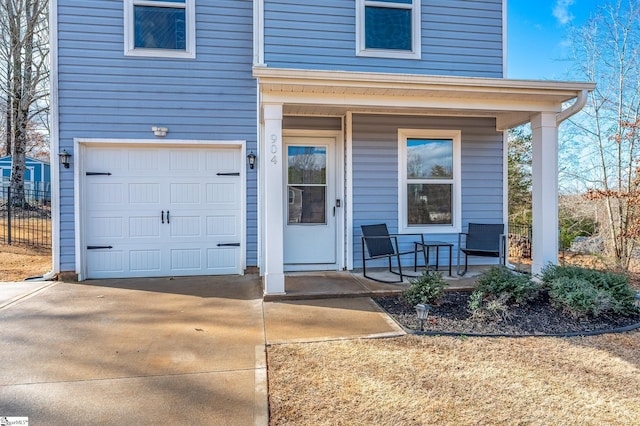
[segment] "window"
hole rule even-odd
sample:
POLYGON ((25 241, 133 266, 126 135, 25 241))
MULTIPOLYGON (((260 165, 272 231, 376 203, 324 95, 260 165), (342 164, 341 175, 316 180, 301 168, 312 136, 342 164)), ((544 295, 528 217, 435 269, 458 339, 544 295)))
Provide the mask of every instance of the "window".
POLYGON ((460 149, 461 131, 399 130, 399 231, 428 233, 451 232, 460 232, 461 216, 460 161, 460 149))
POLYGON ((125 54, 132 56, 171 57, 184 58, 195 58, 195 0, 125 0, 125 54))
POLYGON ((357 56, 365 56, 412 59, 420 59, 421 55, 420 48, 420 0, 357 0, 356 18, 357 22, 356 51, 357 56))

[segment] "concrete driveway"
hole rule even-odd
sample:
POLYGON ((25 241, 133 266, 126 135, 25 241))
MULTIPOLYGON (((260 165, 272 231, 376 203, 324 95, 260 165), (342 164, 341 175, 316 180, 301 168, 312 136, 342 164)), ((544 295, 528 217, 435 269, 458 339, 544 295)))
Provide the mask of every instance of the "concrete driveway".
POLYGON ((260 283, 256 276, 249 275, 245 277, 103 280, 80 283, 26 284, 21 295, 14 285, 5 287, 5 296, 0 295, 0 343, 2 358, 0 365, 0 416, 28 417, 31 425, 143 424, 246 425, 267 424, 265 342, 260 283))

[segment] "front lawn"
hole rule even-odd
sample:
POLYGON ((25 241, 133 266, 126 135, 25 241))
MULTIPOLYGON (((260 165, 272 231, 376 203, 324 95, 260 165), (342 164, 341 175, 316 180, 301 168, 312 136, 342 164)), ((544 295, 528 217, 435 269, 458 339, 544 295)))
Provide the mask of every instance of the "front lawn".
POLYGON ((276 345, 268 348, 270 419, 271 425, 516 425, 598 425, 603 424, 640 425, 640 331, 622 334, 568 338, 483 338, 407 336, 393 339, 359 340, 305 344, 276 345))

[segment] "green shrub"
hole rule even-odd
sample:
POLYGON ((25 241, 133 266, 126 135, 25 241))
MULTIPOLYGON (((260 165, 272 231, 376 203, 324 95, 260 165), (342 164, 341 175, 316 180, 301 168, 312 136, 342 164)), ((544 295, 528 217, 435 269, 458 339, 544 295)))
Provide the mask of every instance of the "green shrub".
POLYGON ((448 285, 443 278, 441 273, 427 270, 420 276, 409 280, 411 286, 403 293, 403 297, 406 302, 411 305, 422 304, 438 304, 444 294, 444 288, 448 285))
POLYGON ((509 316, 508 305, 524 303, 535 298, 540 290, 539 286, 531 281, 529 276, 520 273, 514 272, 504 267, 493 267, 478 278, 478 286, 471 295, 468 304, 468 308, 474 318, 484 318, 507 319, 509 316))
POLYGON ((550 296, 554 302, 577 314, 579 313, 597 316, 604 313, 611 312, 618 314, 630 314, 636 312, 634 304, 634 297, 635 291, 630 288, 628 278, 622 274, 601 271, 573 266, 561 266, 549 265, 542 270, 542 280, 549 289, 550 296), (590 303, 594 303, 592 307, 586 307, 590 303))
POLYGON ((480 292, 484 297, 493 296, 496 298, 503 298, 506 304, 519 304, 530 300, 536 297, 540 289, 539 286, 531 281, 529 276, 521 273, 514 272, 502 266, 498 267, 493 267, 478 278, 478 286, 475 291, 480 292))
POLYGON ((558 307, 562 308, 570 313, 575 317, 588 316, 596 317, 611 310, 616 302, 606 291, 597 288, 587 280, 577 277, 565 277, 558 277, 549 283, 549 295, 553 303, 558 307))

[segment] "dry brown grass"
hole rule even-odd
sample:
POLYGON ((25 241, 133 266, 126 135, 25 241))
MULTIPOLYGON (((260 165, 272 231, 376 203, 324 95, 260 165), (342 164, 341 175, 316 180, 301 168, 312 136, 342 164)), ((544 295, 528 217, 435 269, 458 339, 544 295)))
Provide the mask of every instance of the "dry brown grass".
POLYGON ((51 270, 51 250, 48 248, 43 248, 15 245, 0 245, 0 281, 20 281, 33 276, 39 276, 51 270))
POLYGON ((561 425, 640 424, 640 331, 625 334, 571 339, 537 338, 507 339, 428 337, 407 336, 395 339, 363 340, 273 346, 268 349, 270 411, 271 425, 423 425, 432 424, 455 425, 561 425))

